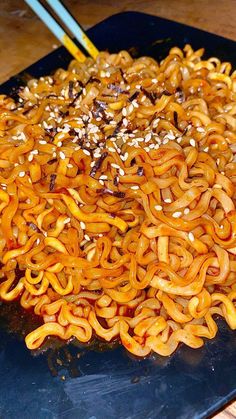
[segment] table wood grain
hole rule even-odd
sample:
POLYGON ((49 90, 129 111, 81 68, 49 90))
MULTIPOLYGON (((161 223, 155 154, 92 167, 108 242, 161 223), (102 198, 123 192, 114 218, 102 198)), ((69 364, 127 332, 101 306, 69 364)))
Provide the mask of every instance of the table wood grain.
MULTIPOLYGON (((95 2, 91 0, 64 0, 66 5, 86 29, 113 14, 125 11, 140 11, 164 17, 218 34, 236 41, 236 28, 234 16, 236 15, 236 0, 213 0, 215 1, 204 0, 120 0, 116 2, 113 0, 99 0, 95 2)), ((58 41, 28 7, 23 0, 1 0, 0 11, 0 56, 1 60, 0 71, 0 83, 6 80, 11 76, 17 73, 42 57, 58 46, 58 41)), ((228 406, 214 417, 214 419, 231 419, 236 418, 236 401, 228 406)))

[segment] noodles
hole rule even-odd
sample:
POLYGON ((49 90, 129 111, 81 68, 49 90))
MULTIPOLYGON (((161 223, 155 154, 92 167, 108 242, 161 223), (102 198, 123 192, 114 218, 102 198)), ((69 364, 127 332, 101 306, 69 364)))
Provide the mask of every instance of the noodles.
POLYGON ((203 346, 203 338, 213 339, 217 332, 215 314, 223 317, 231 329, 236 329, 236 214, 235 210, 236 196, 236 72, 231 72, 231 65, 214 58, 202 60, 203 49, 195 51, 187 44, 183 51, 175 46, 160 64, 148 57, 133 59, 125 50, 117 54, 100 53, 95 63, 90 57, 83 63, 72 61, 67 70, 58 69, 54 76, 29 81, 28 86, 19 90, 16 103, 11 97, 0 95, 0 248, 1 252, 0 297, 7 302, 18 299, 24 309, 31 309, 42 318, 42 325, 25 337, 28 349, 38 348, 48 336, 56 336, 65 340, 75 338, 82 342, 89 342, 93 336, 109 341, 118 338, 126 349, 137 356, 146 356, 152 352, 165 356, 174 352, 181 342, 195 349, 203 346))

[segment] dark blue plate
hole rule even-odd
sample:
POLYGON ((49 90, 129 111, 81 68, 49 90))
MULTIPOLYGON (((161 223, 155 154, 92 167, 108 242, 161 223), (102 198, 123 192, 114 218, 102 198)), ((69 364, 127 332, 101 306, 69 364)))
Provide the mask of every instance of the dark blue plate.
MULTIPOLYGON (((58 343, 49 343, 50 349, 45 353, 33 354, 26 349, 21 334, 21 330, 28 331, 27 317, 14 305, 12 310, 4 303, 0 308, 0 418, 49 419, 55 418, 72 419, 104 419, 205 418, 236 396, 236 334, 230 330, 224 322, 219 322, 220 329, 215 340, 207 341, 203 348, 195 350, 182 346, 174 355, 169 358, 154 356, 144 360, 138 360, 131 357, 121 347, 111 350, 104 350, 103 345, 97 345, 93 349, 79 348, 74 345, 58 347, 58 343), (14 330, 11 334, 7 329, 14 330)), ((213 55, 236 64, 235 44, 233 41, 174 22, 140 13, 129 12, 112 16, 89 30, 88 33, 99 49, 113 51, 130 48, 133 55, 150 55, 158 59, 164 57, 172 46, 177 45, 182 47, 189 42, 194 48, 205 47, 207 56, 213 55)), ((71 58, 64 48, 59 48, 17 76, 12 78, 1 86, 0 93, 10 93, 30 75, 36 77, 50 73, 58 67, 67 66, 71 58)))

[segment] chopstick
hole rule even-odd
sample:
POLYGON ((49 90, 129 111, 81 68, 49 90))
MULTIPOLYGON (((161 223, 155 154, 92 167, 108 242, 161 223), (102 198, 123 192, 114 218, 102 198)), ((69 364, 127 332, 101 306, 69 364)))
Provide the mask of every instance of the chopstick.
POLYGON ((83 53, 77 46, 60 26, 54 19, 46 9, 42 6, 38 0, 25 0, 25 1, 34 11, 45 24, 53 33, 57 38, 67 49, 79 62, 81 62, 85 61, 86 57, 83 53))
POLYGON ((75 37, 90 55, 95 59, 97 56, 99 52, 98 50, 79 25, 78 23, 64 6, 59 0, 45 0, 60 18, 61 20, 73 34, 75 37))

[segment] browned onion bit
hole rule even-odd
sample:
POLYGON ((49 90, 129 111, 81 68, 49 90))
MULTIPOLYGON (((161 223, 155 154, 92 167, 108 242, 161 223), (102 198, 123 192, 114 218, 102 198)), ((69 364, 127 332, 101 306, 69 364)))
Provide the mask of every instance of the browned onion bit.
POLYGON ((33 230, 39 232, 40 232, 39 227, 38 229, 37 225, 32 222, 27 222, 27 226, 28 226, 33 230))
POLYGON ((74 96, 73 92, 74 82, 70 80, 69 83, 68 95, 71 100, 72 98, 73 100, 74 96))
POLYGON ((51 165, 55 163, 56 161, 57 163, 57 159, 55 158, 50 160, 46 163, 50 165, 51 165))
POLYGON ((158 97, 157 93, 153 92, 150 92, 145 89, 146 88, 141 87, 141 90, 145 95, 151 102, 154 106, 155 104, 155 102, 158 97))
POLYGON ((185 99, 185 95, 183 91, 180 87, 177 87, 175 95, 177 100, 178 100, 179 103, 182 103, 185 99))
POLYGON ((138 167, 137 174, 139 176, 143 176, 144 172, 144 171, 143 167, 139 166, 141 167, 138 167))
POLYGON ((52 174, 50 175, 50 179, 49 190, 52 191, 53 191, 55 187, 55 183, 56 177, 58 175, 54 174, 52 174))
POLYGON ((136 99, 139 95, 139 92, 138 91, 134 92, 134 94, 127 100, 130 102, 131 102, 136 99))
POLYGON ((178 129, 178 114, 175 110, 173 114, 174 119, 174 123, 176 128, 178 129))
POLYGON ((102 164, 105 158, 108 156, 108 152, 104 152, 100 157, 95 163, 90 172, 90 176, 93 177, 95 176, 97 171, 98 171, 102 164))
POLYGON ((123 192, 117 191, 113 191, 107 188, 102 188, 97 190, 97 193, 102 194, 108 194, 118 198, 123 198, 125 197, 125 193, 123 192))
POLYGON ((116 186, 118 186, 119 181, 119 177, 117 175, 114 177, 113 184, 116 186))

